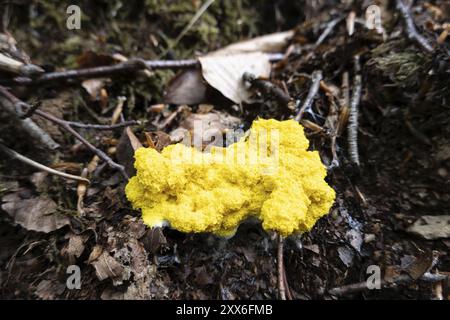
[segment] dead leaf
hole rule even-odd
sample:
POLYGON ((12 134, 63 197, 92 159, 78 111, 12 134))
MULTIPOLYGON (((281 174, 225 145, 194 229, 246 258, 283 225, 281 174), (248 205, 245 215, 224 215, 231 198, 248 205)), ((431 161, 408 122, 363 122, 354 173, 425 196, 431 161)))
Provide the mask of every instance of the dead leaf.
POLYGON ((346 233, 346 237, 350 244, 357 252, 361 253, 361 248, 363 241, 363 237, 361 233, 361 232, 356 229, 351 229, 346 233))
POLYGON ((401 272, 401 268, 400 268, 397 266, 387 266, 385 269, 384 276, 384 280, 388 282, 394 282, 397 277, 400 276, 401 272))
POLYGON ((66 287, 64 284, 60 283, 56 277, 54 278, 56 279, 49 280, 45 279, 39 282, 35 291, 35 293, 40 299, 45 300, 53 300, 57 299, 59 295, 61 295, 64 291, 66 287))
POLYGON ((22 199, 18 193, 14 193, 3 197, 1 201, 6 202, 0 207, 12 217, 17 224, 28 230, 47 233, 54 231, 70 224, 70 221, 68 217, 57 212, 57 204, 51 199, 44 196, 40 196, 28 199, 22 199))
POLYGON ((183 140, 186 144, 224 146, 223 139, 215 139, 224 135, 228 129, 233 129, 239 126, 242 123, 240 119, 223 112, 213 111, 205 114, 191 113, 185 119, 180 122, 180 127, 174 130, 170 134, 171 140, 174 142, 179 142, 183 140))
POLYGON ((229 99, 238 104, 245 102, 250 102, 251 92, 245 86, 241 76, 247 71, 257 77, 266 78, 270 76, 271 65, 266 54, 258 52, 252 53, 241 53, 225 55, 209 55, 199 58, 202 69, 202 73, 203 77, 212 87, 216 89, 229 99))
POLYGON ((232 53, 243 52, 278 52, 283 51, 290 39, 294 34, 294 30, 288 30, 290 31, 279 32, 261 36, 252 39, 231 44, 212 53, 213 55, 217 54, 220 55, 232 53))
POLYGON ((423 216, 407 229, 408 232, 415 234, 424 238, 428 240, 432 240, 442 238, 446 238, 450 237, 450 215, 440 215, 438 216, 423 216))
POLYGON ((103 54, 99 54, 92 51, 87 51, 85 52, 84 52, 76 58, 76 62, 79 68, 86 68, 102 66, 114 64, 117 61, 112 56, 103 54))
POLYGON ((345 246, 342 246, 337 249, 339 257, 344 264, 348 267, 352 265, 353 263, 354 255, 353 251, 345 246))
POLYGON ((96 245, 92 250, 89 257, 87 261, 88 264, 90 264, 94 261, 97 260, 102 253, 103 252, 103 248, 99 245, 96 245))
POLYGON ((81 85, 86 90, 90 97, 92 101, 93 101, 97 100, 100 96, 100 91, 104 88, 105 84, 108 79, 104 78, 95 78, 93 79, 88 79, 83 81, 81 85))
POLYGON ((66 237, 70 238, 69 239, 68 243, 63 247, 61 251, 61 255, 67 257, 70 263, 73 264, 75 263, 77 258, 79 258, 84 251, 85 247, 85 242, 88 238, 88 236, 86 235, 78 235, 73 233, 69 233, 66 237))
POLYGON ((418 257, 410 255, 406 255, 401 258, 401 266, 402 270, 409 274, 414 280, 419 279, 423 274, 429 270, 432 264, 432 254, 424 254, 418 257))
POLYGON ((114 279, 121 278, 124 270, 123 266, 114 258, 110 254, 105 251, 103 251, 97 259, 93 260, 89 259, 94 267, 97 278, 101 281, 109 278, 114 279))
POLYGON ((164 102, 167 103, 180 105, 185 104, 189 105, 201 103, 205 101, 207 86, 204 81, 202 77, 201 71, 198 69, 193 69, 180 72, 173 78, 170 81, 164 97, 164 102))
POLYGON ((162 246, 166 244, 167 244, 167 240, 163 233, 161 228, 156 227, 150 229, 146 231, 144 235, 141 239, 145 249, 149 252, 153 254, 157 253, 161 247, 162 246))
POLYGON ((143 146, 138 139, 134 134, 128 126, 123 132, 118 143, 116 151, 116 156, 119 163, 125 167, 126 173, 130 176, 134 176, 136 172, 134 168, 134 154, 137 149, 143 146))
POLYGON ((304 248, 315 253, 316 254, 320 254, 320 249, 318 245, 317 244, 314 244, 310 245, 304 245, 303 248, 304 248))
POLYGON ((150 146, 159 152, 161 152, 164 148, 172 143, 172 140, 170 136, 166 133, 162 131, 158 131, 154 132, 145 132, 146 137, 149 142, 149 146, 150 146))

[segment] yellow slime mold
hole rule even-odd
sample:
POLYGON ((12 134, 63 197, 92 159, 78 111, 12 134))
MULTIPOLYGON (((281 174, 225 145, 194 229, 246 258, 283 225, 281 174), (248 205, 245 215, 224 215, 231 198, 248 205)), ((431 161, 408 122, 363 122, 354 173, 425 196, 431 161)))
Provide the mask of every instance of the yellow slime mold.
POLYGON ((137 175, 132 177, 126 187, 126 194, 133 207, 141 209, 144 222, 150 226, 160 226, 168 223, 173 228, 183 232, 211 232, 221 236, 232 236, 241 222, 250 217, 256 217, 261 221, 264 229, 276 231, 285 236, 293 233, 309 231, 320 217, 327 214, 335 199, 335 191, 325 182, 326 170, 321 161, 317 151, 307 151, 309 143, 304 134, 302 126, 293 120, 283 121, 259 119, 253 123, 249 137, 233 144, 226 148, 212 147, 206 152, 180 144, 170 145, 160 153, 151 148, 139 148, 135 153, 137 175))

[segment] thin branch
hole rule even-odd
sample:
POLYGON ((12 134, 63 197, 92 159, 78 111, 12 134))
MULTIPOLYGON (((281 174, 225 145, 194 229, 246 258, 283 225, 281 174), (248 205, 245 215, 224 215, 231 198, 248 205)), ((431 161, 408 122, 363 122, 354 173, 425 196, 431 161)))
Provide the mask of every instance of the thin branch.
POLYGON ((63 120, 72 127, 85 129, 102 130, 112 130, 120 128, 122 128, 130 126, 139 125, 139 121, 133 120, 126 121, 112 125, 94 124, 86 124, 78 122, 68 121, 63 120))
POLYGON ((100 158, 107 163, 110 167, 119 171, 126 180, 130 179, 129 178, 125 171, 123 166, 115 162, 104 152, 94 146, 77 132, 71 126, 67 121, 60 119, 52 115, 40 110, 36 110, 35 113, 39 116, 48 120, 56 124, 62 128, 67 131, 87 147, 100 158))
MULTIPOLYGON (((336 296, 343 296, 349 294, 360 292, 365 290, 369 290, 368 285, 367 287, 367 282, 359 282, 361 283, 356 283, 339 287, 334 288, 328 291, 331 295, 336 296)), ((392 281, 381 280, 380 285, 381 288, 389 287, 391 285, 395 285, 403 283, 414 282, 412 281, 416 281, 408 275, 404 274, 397 277, 392 281)), ((428 272, 422 275, 418 280, 426 282, 434 283, 448 279, 448 276, 441 274, 436 274, 428 272)))
MULTIPOLYGON (((62 128, 67 131, 82 143, 87 146, 90 150, 103 160, 112 168, 116 169, 120 172, 127 181, 129 178, 125 171, 123 166, 115 162, 105 153, 99 149, 94 146, 71 127, 74 125, 74 122, 65 121, 41 110, 37 109, 34 113, 39 116, 45 119, 54 123, 62 128)), ((27 104, 23 102, 13 95, 7 90, 0 86, 0 94, 4 95, 15 104, 19 104, 26 109, 32 107, 27 104)), ((99 127, 102 129, 109 129, 115 128, 120 126, 115 125, 111 125, 107 128, 107 127, 103 125, 99 127)), ((84 129, 85 128, 91 128, 98 125, 85 125, 84 129)), ((83 124, 79 123, 75 123, 75 126, 83 127, 83 124)), ((124 126, 123 123, 118 125, 124 126)), ((23 112, 18 110, 15 112, 23 112)))
POLYGON ((322 33, 319 37, 314 45, 314 47, 316 47, 320 45, 332 31, 339 22, 343 20, 344 16, 340 16, 328 22, 326 27, 322 33))
POLYGON ((301 120, 305 111, 309 110, 311 107, 315 97, 319 89, 320 83, 323 77, 322 75, 322 71, 318 70, 314 71, 311 77, 312 83, 307 96, 303 104, 298 113, 294 118, 297 122, 301 120))
POLYGON ((17 123, 17 126, 23 131, 28 133, 30 137, 31 137, 48 149, 54 150, 58 148, 59 144, 54 141, 49 135, 38 126, 35 122, 28 118, 26 119, 22 119, 19 112, 26 103, 22 102, 10 93, 7 89, 0 85, 0 104, 17 123))
MULTIPOLYGON (((103 66, 47 73, 35 78, 21 77, 14 78, 12 83, 19 85, 33 85, 51 82, 62 81, 76 79, 82 79, 104 77, 119 75, 125 75, 142 70, 171 69, 186 69, 199 67, 200 65, 197 59, 177 60, 145 60, 137 58, 133 58, 121 63, 109 66, 103 66)), ((282 53, 267 54, 270 61, 275 62, 280 60, 284 57, 282 53)))
POLYGON ((396 0, 396 7, 400 12, 404 20, 406 28, 406 32, 409 39, 418 43, 424 50, 428 52, 432 52, 433 48, 427 39, 418 32, 416 28, 412 17, 409 8, 404 4, 402 0, 396 0))
POLYGON ((278 235, 278 250, 277 254, 278 274, 278 289, 281 301, 282 300, 286 300, 286 286, 285 275, 283 251, 284 250, 283 245, 283 237, 280 235, 278 235))
POLYGON ((68 179, 85 182, 89 184, 91 182, 86 178, 70 174, 53 169, 46 166, 28 158, 25 156, 11 149, 0 143, 0 150, 1 150, 10 156, 11 158, 16 159, 22 162, 34 167, 38 169, 49 173, 55 175, 68 179))
POLYGON ((359 56, 355 56, 354 59, 355 73, 353 83, 352 93, 348 123, 348 140, 350 160, 354 163, 359 166, 360 162, 359 160, 358 145, 358 125, 359 105, 361 96, 362 86, 362 80, 360 72, 361 66, 360 68, 359 56))

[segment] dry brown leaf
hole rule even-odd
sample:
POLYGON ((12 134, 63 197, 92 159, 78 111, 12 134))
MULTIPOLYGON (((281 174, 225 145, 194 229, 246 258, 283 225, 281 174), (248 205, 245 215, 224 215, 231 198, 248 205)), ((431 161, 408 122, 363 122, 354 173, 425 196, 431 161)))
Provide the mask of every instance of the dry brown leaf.
POLYGON ((172 143, 172 140, 170 136, 166 133, 162 131, 158 131, 154 132, 145 132, 146 137, 148 142, 148 145, 153 148, 159 152, 161 152, 164 148, 172 143))
POLYGON ((47 233, 54 231, 70 224, 70 221, 68 217, 57 212, 57 204, 52 200, 44 196, 40 196, 28 199, 22 199, 18 192, 4 196, 2 199, 3 203, 1 208, 9 214, 14 220, 18 224, 28 230, 47 233))
POLYGON ((167 244, 167 240, 163 233, 161 228, 157 227, 149 229, 148 229, 145 233, 142 239, 142 244, 143 242, 144 247, 148 252, 153 254, 157 253, 160 248, 164 245, 167 244))
POLYGON ((169 84, 164 97, 164 102, 174 104, 180 105, 185 104, 189 105, 201 103, 205 101, 207 87, 202 77, 201 71, 197 69, 183 71, 170 80, 169 84))
POLYGON ((75 263, 77 258, 79 258, 84 251, 85 247, 85 242, 87 241, 88 237, 87 235, 79 235, 72 233, 71 233, 67 235, 69 239, 68 243, 63 247, 61 251, 61 255, 67 257, 67 258, 71 264, 75 263))
POLYGON ((128 126, 123 132, 116 149, 116 156, 119 163, 125 167, 125 170, 129 176, 133 176, 135 174, 134 163, 134 154, 136 150, 142 146, 138 138, 137 138, 128 126))
POLYGON ((220 55, 214 54, 198 58, 202 68, 202 75, 209 85, 216 89, 229 99, 238 104, 245 102, 250 102, 251 92, 245 86, 241 76, 247 71, 257 77, 268 78, 270 75, 271 65, 267 55, 260 52, 255 52, 251 53, 241 53, 225 55, 220 55))
POLYGON ((110 254, 105 251, 103 251, 99 257, 91 262, 95 269, 96 276, 100 281, 104 280, 108 278, 114 279, 121 278, 124 270, 123 266, 114 258, 110 254))

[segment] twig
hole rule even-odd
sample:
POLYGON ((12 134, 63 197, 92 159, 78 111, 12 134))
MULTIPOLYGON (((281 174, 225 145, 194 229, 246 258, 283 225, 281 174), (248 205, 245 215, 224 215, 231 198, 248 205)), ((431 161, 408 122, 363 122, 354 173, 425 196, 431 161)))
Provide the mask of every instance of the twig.
POLYGON ((82 177, 65 173, 48 167, 35 161, 30 159, 23 155, 11 149, 0 143, 0 149, 11 157, 11 158, 16 159, 38 169, 49 173, 55 175, 68 179, 76 180, 78 181, 82 181, 89 184, 91 182, 86 178, 82 177))
POLYGON ((362 86, 362 80, 360 72, 361 67, 359 61, 359 56, 355 56, 354 59, 355 73, 353 83, 352 93, 348 123, 348 140, 350 160, 354 163, 359 166, 360 162, 359 160, 358 145, 358 123, 359 105, 361 96, 362 86))
MULTIPOLYGON (((197 59, 177 60, 145 60, 137 58, 130 59, 125 62, 109 66, 103 66, 55 72, 47 73, 33 79, 26 77, 17 77, 13 79, 13 84, 24 85, 32 85, 65 80, 74 79, 80 79, 104 77, 123 74, 127 74, 141 70, 148 69, 152 70, 159 69, 185 69, 199 67, 199 63, 197 59)), ((280 61, 283 57, 282 53, 268 54, 270 62, 280 61)))
MULTIPOLYGON (((7 98, 8 100, 14 104, 15 108, 15 113, 23 114, 20 118, 28 118, 37 110, 37 106, 32 106, 20 100, 12 94, 5 88, 2 86, 0 86, 0 94, 7 98)), ((73 127, 85 129, 106 130, 111 130, 141 124, 135 120, 126 121, 116 124, 107 125, 99 124, 86 124, 78 122, 62 120, 68 124, 73 127)))
MULTIPOLYGON (((331 295, 336 296, 341 296, 358 292, 368 290, 367 282, 359 282, 361 283, 356 283, 339 287, 334 288, 328 291, 331 295)), ((408 275, 404 274, 397 277, 392 281, 381 280, 380 285, 383 288, 388 287, 393 284, 395 285, 398 284, 412 282, 415 280, 408 275)), ((442 274, 438 274, 426 272, 418 279, 422 281, 434 283, 448 279, 448 276, 442 274)))
POLYGON ((322 72, 323 71, 317 70, 315 71, 314 71, 311 77, 312 83, 307 96, 303 104, 298 113, 294 118, 296 121, 300 121, 302 119, 304 112, 310 109, 312 105, 314 99, 318 91, 320 85, 320 81, 323 79, 322 72))
POLYGON ((73 127, 85 129, 104 130, 112 130, 120 128, 132 126, 141 124, 138 122, 140 121, 132 120, 128 120, 130 121, 126 121, 112 125, 92 124, 85 124, 83 123, 70 121, 66 121, 66 123, 73 127))
POLYGON ((328 22, 326 27, 322 33, 319 37, 314 45, 314 47, 316 47, 320 45, 326 38, 331 32, 338 23, 343 20, 344 17, 342 16, 339 17, 334 19, 328 22))
POLYGON ((433 52, 433 47, 426 38, 419 33, 416 28, 412 17, 409 8, 404 4, 402 0, 396 0, 396 7, 400 12, 404 20, 406 27, 406 32, 409 39, 418 43, 425 51, 429 52, 433 52))
POLYGON ((280 235, 278 235, 278 250, 277 254, 278 274, 278 288, 281 301, 282 300, 286 300, 286 285, 287 283, 285 279, 286 278, 285 273, 283 258, 283 237, 280 235))
MULTIPOLYGON (((100 125, 85 125, 78 123, 71 122, 63 120, 43 111, 38 109, 34 113, 39 116, 45 119, 54 123, 70 133, 77 139, 86 146, 100 158, 106 162, 110 167, 116 169, 121 172, 124 178, 128 180, 128 175, 127 175, 123 166, 115 162, 105 153, 99 149, 94 146, 84 138, 76 131, 72 127, 75 123, 75 126, 87 128, 93 128, 93 126, 100 126, 100 125)), ((29 105, 23 102, 13 95, 7 90, 0 86, 1 91, 0 89, 0 93, 4 94, 12 102, 16 104, 20 103, 20 105, 26 109, 31 107, 29 105)), ((125 126, 121 123, 117 125, 110 125, 108 129, 121 127, 125 126)), ((101 130, 102 129, 106 129, 106 126, 101 125, 101 130)), ((20 110, 15 112, 21 112, 20 110)))
POLYGON ((0 86, 0 104, 17 123, 18 127, 22 130, 28 133, 31 137, 37 141, 42 145, 47 148, 53 150, 58 148, 59 144, 54 141, 49 135, 38 126, 35 122, 28 118, 26 119, 21 119, 18 114, 18 109, 21 109, 22 105, 18 104, 12 97, 19 100, 12 95, 4 87, 0 86))
POLYGON ((38 66, 31 64, 26 64, 22 62, 9 57, 1 53, 0 54, 0 70, 5 70, 13 73, 22 75, 27 76, 32 76, 44 73, 44 70, 38 66))
POLYGON ((253 74, 246 72, 243 75, 243 80, 247 82, 252 86, 264 92, 264 93, 273 95, 276 99, 278 101, 282 104, 287 105, 291 101, 291 97, 287 94, 280 88, 272 83, 271 81, 256 78, 253 74))
POLYGON ((129 178, 125 171, 123 166, 115 162, 104 152, 94 146, 77 132, 73 129, 69 123, 52 115, 40 110, 36 110, 35 114, 56 124, 62 128, 67 131, 87 147, 100 158, 107 163, 110 167, 119 171, 126 180, 130 179, 129 178))

